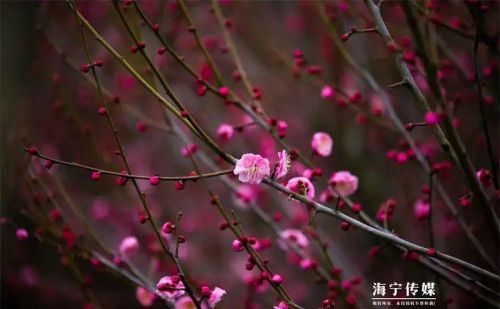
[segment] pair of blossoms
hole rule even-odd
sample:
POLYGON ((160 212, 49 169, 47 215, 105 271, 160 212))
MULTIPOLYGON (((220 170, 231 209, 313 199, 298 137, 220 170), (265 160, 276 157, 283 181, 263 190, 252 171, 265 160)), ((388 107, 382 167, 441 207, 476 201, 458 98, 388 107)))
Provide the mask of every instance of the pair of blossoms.
MULTIPOLYGON (((142 287, 138 287, 136 290, 136 297, 139 303, 145 307, 151 307, 159 297, 171 302, 175 303, 175 309, 189 309, 196 308, 190 296, 186 295, 185 287, 177 274, 172 276, 164 276, 157 282, 155 294, 142 287)), ((206 286, 201 286, 200 291, 203 296, 203 300, 201 304, 203 309, 209 309, 214 308, 222 299, 226 292, 225 290, 218 287, 211 289, 206 286)), ((124 238, 120 244, 119 250, 122 257, 126 259, 132 256, 140 247, 138 239, 132 235, 128 237, 124 238)))
MULTIPOLYGON (((157 297, 161 297, 161 298, 175 303, 175 309, 191 309, 196 308, 190 296, 185 294, 185 286, 181 281, 179 276, 175 275, 171 276, 166 276, 161 278, 156 285, 156 290, 154 294, 139 286, 136 291, 136 297, 140 304, 145 307, 149 307, 153 305, 157 297)), ((222 299, 222 298, 226 293, 226 291, 218 287, 211 289, 206 286, 201 286, 201 294, 204 296, 200 306, 204 309, 214 308, 222 299)))
MULTIPOLYGON (((278 155, 278 161, 275 162, 272 174, 269 160, 257 154, 248 153, 243 155, 236 163, 233 172, 241 182, 253 184, 258 184, 262 182, 264 178, 269 177, 273 179, 279 179, 285 176, 290 169, 290 157, 286 150, 282 150, 278 155)), ((333 174, 330 179, 330 183, 335 189, 337 193, 345 197, 350 195, 356 191, 358 186, 358 178, 347 171, 340 171, 333 174)), ((291 191, 306 196, 311 199, 315 199, 315 188, 308 177, 294 177, 287 181, 286 188, 291 191)), ((332 150, 333 141, 327 133, 322 132, 318 132, 313 135, 311 146, 315 154, 325 157, 330 155, 332 150)))

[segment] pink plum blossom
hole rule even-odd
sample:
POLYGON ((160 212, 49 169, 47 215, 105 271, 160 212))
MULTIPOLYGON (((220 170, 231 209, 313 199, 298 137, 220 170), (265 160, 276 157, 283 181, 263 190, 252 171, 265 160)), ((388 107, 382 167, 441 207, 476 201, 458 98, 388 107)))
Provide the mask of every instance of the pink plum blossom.
POLYGON ((291 242, 294 243, 300 247, 303 248, 307 247, 309 244, 309 242, 307 238, 300 230, 296 229, 288 229, 281 231, 280 236, 283 239, 291 242))
POLYGON ((316 132, 313 136, 312 140, 311 141, 311 146, 314 152, 319 155, 325 157, 329 156, 330 155, 332 151, 333 141, 330 135, 324 132, 316 132))
POLYGON ((218 287, 215 287, 212 291, 207 301, 209 306, 209 308, 215 308, 216 304, 220 302, 222 298, 226 293, 226 291, 218 287))
POLYGON ((274 176, 274 178, 278 179, 284 177, 288 172, 290 168, 291 164, 290 157, 286 150, 282 150, 281 152, 278 152, 278 157, 279 161, 276 164, 274 176))
POLYGON ((241 159, 237 160, 234 170, 234 174, 239 176, 239 181, 252 184, 258 184, 266 177, 270 175, 270 171, 269 160, 259 155, 248 153, 242 156, 241 159))
POLYGON ((294 177, 287 182, 286 188, 291 191, 296 193, 305 195, 311 199, 315 198, 315 190, 314 186, 311 181, 307 178, 303 177, 294 177))
POLYGON ((152 306, 156 298, 155 294, 150 292, 146 289, 142 287, 137 287, 136 292, 136 298, 139 303, 144 307, 148 307, 152 306))
POLYGON ((128 257, 135 253, 139 248, 140 246, 139 242, 136 237, 132 236, 131 236, 124 238, 120 244, 119 250, 121 255, 124 257, 128 257))
POLYGON ((184 285, 179 279, 178 276, 164 276, 157 282, 156 287, 156 294, 166 298, 172 300, 181 296, 185 294, 184 285))
POLYGON ((358 186, 358 178, 347 171, 338 171, 333 174, 328 182, 336 189, 335 196, 337 193, 342 196, 346 197, 352 194, 357 190, 358 186))
POLYGON ((430 213, 430 205, 429 203, 422 200, 417 200, 414 206, 414 211, 416 218, 420 221, 424 220, 428 218, 430 213))

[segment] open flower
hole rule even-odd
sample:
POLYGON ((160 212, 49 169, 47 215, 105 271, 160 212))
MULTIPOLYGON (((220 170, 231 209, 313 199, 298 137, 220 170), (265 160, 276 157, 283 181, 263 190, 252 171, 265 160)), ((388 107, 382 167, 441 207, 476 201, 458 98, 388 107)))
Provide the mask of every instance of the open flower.
POLYGON ((290 157, 286 150, 282 150, 281 152, 278 152, 278 157, 279 161, 276 164, 274 175, 274 178, 278 179, 284 177, 288 172, 290 168, 290 157))
POLYGON ((315 196, 315 190, 314 186, 311 181, 307 178, 303 177, 294 177, 287 182, 286 188, 291 191, 300 194, 305 195, 310 198, 313 199, 315 196))
POLYGON ((334 173, 331 177, 329 181, 330 185, 334 187, 337 193, 344 197, 346 197, 352 194, 357 190, 358 186, 358 178, 347 171, 340 171, 334 173))
POLYGON ((311 146, 314 152, 321 156, 325 157, 330 155, 332 151, 333 141, 330 135, 324 132, 316 132, 313 136, 311 143, 311 146))
POLYGON ((185 294, 184 285, 180 280, 179 276, 164 276, 157 282, 156 287, 156 293, 162 297, 172 300, 181 296, 185 294))
POLYGON ((259 184, 265 177, 270 175, 270 168, 268 159, 262 157, 262 156, 249 153, 242 155, 241 159, 237 160, 234 171, 233 170, 234 174, 239 176, 239 180, 242 182, 247 182, 251 184, 259 184))

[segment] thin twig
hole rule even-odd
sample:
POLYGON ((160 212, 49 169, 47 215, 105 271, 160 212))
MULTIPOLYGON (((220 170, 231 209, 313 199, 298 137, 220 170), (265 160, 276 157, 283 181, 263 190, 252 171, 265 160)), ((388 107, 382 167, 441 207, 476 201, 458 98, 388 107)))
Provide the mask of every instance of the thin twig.
POLYGON ((73 162, 70 162, 57 159, 38 153, 33 156, 35 156, 49 161, 55 163, 63 165, 97 172, 103 175, 109 175, 121 177, 128 179, 137 179, 148 180, 153 177, 157 177, 161 181, 195 181, 199 179, 217 177, 222 175, 231 174, 233 171, 233 169, 229 169, 210 173, 198 174, 191 176, 169 176, 149 175, 151 176, 129 174, 121 172, 115 172, 94 167, 73 162))

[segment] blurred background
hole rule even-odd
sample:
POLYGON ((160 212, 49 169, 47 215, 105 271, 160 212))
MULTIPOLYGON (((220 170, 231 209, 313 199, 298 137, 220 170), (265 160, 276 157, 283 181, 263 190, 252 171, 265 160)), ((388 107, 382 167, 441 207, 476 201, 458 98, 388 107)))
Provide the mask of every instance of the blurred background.
MULTIPOLYGON (((1 303, 3 308, 87 308, 94 298, 94 308, 142 308, 136 297, 136 284, 90 258, 93 251, 116 263, 121 240, 130 235, 138 238, 141 248, 120 268, 136 270, 151 288, 163 276, 175 274, 175 267, 162 252, 148 224, 140 224, 141 204, 130 181, 118 186, 115 177, 103 175, 99 182, 91 181, 91 171, 55 164, 47 170, 42 159, 31 157, 23 150, 31 145, 49 157, 118 172, 124 170, 112 132, 98 108, 103 106, 90 73, 81 72, 81 65, 88 63, 79 24, 68 4, 62 1, 1 1, 1 108, 2 124, 1 197, 1 303), (20 228, 27 229, 28 239, 15 235, 20 228)), ((405 239, 428 247, 428 221, 415 218, 414 202, 426 198, 429 178, 388 116, 380 92, 374 92, 337 50, 314 1, 219 1, 232 37, 250 82, 259 89, 263 108, 271 118, 288 123, 284 140, 321 169, 327 178, 336 171, 346 170, 359 177, 359 188, 351 198, 373 219, 387 200, 393 199, 396 206, 387 226, 405 239), (333 153, 327 158, 314 155, 309 142, 317 131, 329 133, 334 140, 333 153), (337 88, 334 96, 322 99, 321 90, 328 85, 337 88), (302 61, 294 57, 301 50, 302 61)), ((486 306, 483 301, 447 282, 387 244, 359 229, 342 230, 340 221, 318 214, 313 225, 327 246, 336 271, 327 263, 308 226, 309 214, 305 208, 265 185, 246 186, 230 175, 227 180, 238 193, 216 178, 187 183, 181 192, 170 181, 152 187, 146 179, 138 181, 158 225, 175 220, 180 211, 183 215, 177 230, 187 239, 180 247, 180 260, 194 285, 219 286, 227 291, 219 308, 271 308, 279 302, 269 285, 253 286, 258 270, 246 271, 246 254, 232 251, 233 234, 218 227, 224 221, 207 192, 207 187, 214 191, 228 211, 234 211, 246 233, 271 246, 260 253, 269 260, 270 267, 284 277, 284 286, 296 302, 307 308, 318 308, 331 291, 315 271, 301 268, 299 256, 280 246, 275 231, 252 210, 254 206, 263 211, 279 229, 301 229, 311 241, 304 253, 326 270, 341 276, 343 289, 336 301, 338 307, 370 308, 373 282, 439 282, 438 307, 467 308, 486 306)), ((131 168, 136 175, 187 175, 193 171, 192 161, 181 153, 184 146, 196 143, 199 149, 192 157, 203 171, 230 169, 177 120, 167 120, 162 106, 86 31, 88 46, 93 58, 103 60, 103 67, 95 67, 131 168)), ((483 103, 494 151, 498 155, 498 44, 478 44, 479 73, 483 84, 483 102, 479 102, 474 82, 473 39, 459 33, 474 34, 474 22, 468 9, 469 1, 417 1, 417 5, 427 11, 438 48, 438 76, 460 134, 476 170, 490 166, 478 105, 483 103)), ((209 92, 200 96, 200 84, 167 52, 160 55, 156 50, 162 46, 134 9, 120 1, 124 16, 145 45, 145 50, 177 96, 205 131, 235 158, 245 153, 260 153, 274 163, 283 147, 241 110, 209 92), (229 141, 221 140, 216 131, 223 122, 237 128, 229 141)), ((342 43, 349 56, 377 80, 403 124, 424 122, 424 114, 407 88, 386 86, 402 80, 385 43, 376 33, 357 33, 342 43)), ((214 75, 187 24, 178 1, 142 1, 138 4, 151 22, 158 23, 160 35, 169 42, 202 79, 215 84, 214 75)), ((209 2, 187 1, 187 7, 203 43, 219 69, 225 85, 245 100, 250 100, 209 2)), ((134 43, 111 2, 84 1, 77 3, 78 9, 107 41, 149 81, 161 89, 140 53, 130 52, 134 43)), ((491 257, 498 261, 498 245, 487 227, 487 216, 478 203, 462 206, 459 198, 468 196, 467 184, 460 168, 453 164, 437 176, 456 208, 491 257)), ((440 195, 433 194, 433 229, 436 249, 483 267, 489 267, 475 250, 440 195)), ((384 19, 421 89, 436 110, 401 2, 387 0, 382 7, 384 19)), ((373 19, 363 2, 326 1, 325 9, 338 39, 354 26, 360 29, 373 27, 373 19)), ((414 128, 410 134, 430 164, 449 161, 429 127, 423 126, 414 128)), ((498 39, 498 3, 486 1, 481 9, 487 35, 498 39)), ((298 160, 293 162, 288 178, 302 175, 307 168, 298 160)), ((317 200, 326 185, 315 178, 317 200)), ((492 185, 485 192, 496 201, 492 185)), ((166 306, 159 299, 152 306, 166 306)), ((420 23, 429 22, 418 14, 420 23)))

